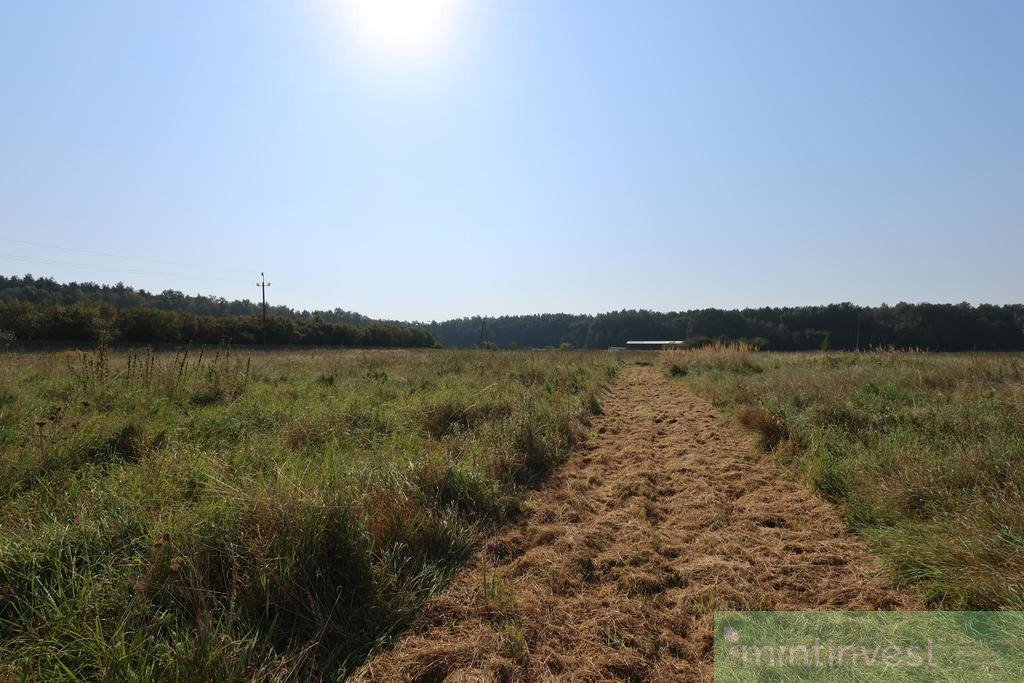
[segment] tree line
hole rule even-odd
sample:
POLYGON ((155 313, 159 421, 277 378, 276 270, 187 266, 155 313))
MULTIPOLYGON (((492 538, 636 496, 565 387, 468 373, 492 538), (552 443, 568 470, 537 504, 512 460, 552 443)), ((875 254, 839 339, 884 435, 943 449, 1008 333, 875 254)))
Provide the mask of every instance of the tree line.
MULTIPOLYGON (((0 275, 0 337, 5 341, 93 342, 102 337, 115 342, 132 343, 216 344, 227 341, 242 345, 260 344, 264 340, 260 305, 248 300, 234 301, 207 295, 187 295, 174 289, 155 294, 121 284, 60 283, 53 279, 0 275)), ((285 306, 268 306, 266 338, 268 344, 364 347, 429 347, 437 344, 434 335, 422 327, 378 320, 340 309, 329 311, 297 311, 285 306)))
MULTIPOLYGON (((504 348, 546 348, 566 345, 595 349, 621 345, 630 340, 686 340, 693 345, 715 340, 745 340, 771 350, 861 349, 882 347, 913 348, 948 351, 979 350, 1024 350, 1024 304, 992 305, 908 303, 867 307, 843 303, 820 306, 776 307, 736 310, 708 309, 674 312, 623 310, 595 315, 553 314, 463 318, 430 323, 382 321, 339 308, 327 311, 296 310, 285 306, 269 306, 268 342, 275 344, 306 344, 348 346, 428 346, 438 343, 452 347, 493 346, 504 348)), ((87 341, 104 331, 126 342, 216 343, 229 338, 236 343, 247 344, 261 342, 260 305, 248 300, 229 300, 209 295, 188 295, 172 289, 155 294, 121 284, 67 283, 29 276, 0 277, 0 332, 24 340, 87 341)))
MULTIPOLYGON (((218 344, 226 342, 241 345, 255 345, 263 342, 262 317, 254 315, 203 315, 146 308, 118 309, 106 304, 80 302, 68 305, 46 306, 20 301, 0 300, 0 342, 47 341, 92 343, 102 339, 117 343, 218 344)), ((267 318, 266 339, 268 344, 358 347, 432 347, 437 341, 431 333, 421 328, 378 322, 362 325, 332 322, 315 317, 307 319, 275 316, 267 318)))
POLYGON ((483 342, 500 347, 555 347, 568 344, 581 348, 604 348, 623 345, 630 340, 679 340, 697 344, 718 340, 745 340, 762 348, 775 350, 862 349, 885 347, 927 349, 941 351, 988 350, 1024 350, 1024 305, 917 304, 903 303, 868 308, 844 303, 833 305, 732 310, 706 309, 667 313, 642 310, 625 310, 595 315, 569 315, 563 314, 462 318, 425 326, 446 346, 472 346, 483 342))
MULTIPOLYGON (((119 310, 139 308, 146 308, 205 316, 247 316, 262 315, 261 304, 247 299, 231 300, 216 296, 200 294, 192 295, 170 289, 155 294, 120 283, 109 285, 86 282, 59 283, 52 278, 28 276, 0 276, 0 301, 23 301, 46 307, 66 306, 83 302, 104 304, 119 310)), ((321 311, 296 310, 284 305, 267 305, 268 316, 295 318, 310 320, 316 318, 327 321, 364 325, 380 322, 364 315, 339 308, 321 311)))

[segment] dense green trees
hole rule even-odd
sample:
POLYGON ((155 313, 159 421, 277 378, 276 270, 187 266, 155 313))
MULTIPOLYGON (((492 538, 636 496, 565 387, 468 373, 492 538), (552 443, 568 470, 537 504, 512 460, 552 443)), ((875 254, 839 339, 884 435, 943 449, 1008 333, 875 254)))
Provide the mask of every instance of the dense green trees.
MULTIPOLYGON (((261 315, 261 304, 248 300, 231 300, 209 295, 187 295, 177 290, 168 290, 155 294, 119 283, 115 285, 104 285, 88 282, 59 283, 51 278, 36 278, 30 275, 6 277, 0 274, 0 301, 21 301, 46 306, 64 306, 84 302, 104 304, 120 310, 142 308, 210 316, 239 315, 261 315)), ((340 322, 358 325, 367 325, 376 321, 366 316, 338 308, 328 311, 297 311, 281 305, 268 307, 268 314, 277 317, 292 317, 310 320, 316 317, 329 322, 340 322)))
MULTIPOLYGON (((235 344, 249 345, 263 343, 261 317, 253 315, 200 315, 147 308, 118 309, 107 304, 80 302, 69 305, 48 306, 21 301, 0 300, 0 328, 9 339, 20 341, 38 340, 93 343, 103 336, 114 342, 135 343, 216 344, 229 341, 235 344)), ((427 347, 435 345, 434 335, 420 328, 384 323, 361 325, 331 322, 319 318, 267 317, 267 340, 269 344, 365 347, 427 347)))
MULTIPOLYGON (((50 278, 0 276, 0 330, 18 340, 91 342, 103 335, 123 343, 192 343, 213 344, 228 340, 236 344, 257 344, 263 341, 260 305, 247 300, 235 301, 204 295, 187 295, 170 289, 155 295, 119 283, 113 286, 90 283, 59 283, 50 278)), ((380 321, 340 309, 329 311, 295 311, 285 306, 270 306, 268 310, 267 341, 271 344, 386 347, 428 347, 437 343, 433 335, 420 327, 380 321)))
MULTIPOLYGON (((605 348, 632 340, 746 339, 775 350, 848 349, 886 347, 944 350, 1024 350, 1024 305, 914 304, 902 303, 892 306, 860 307, 847 303, 818 306, 732 310, 708 309, 666 313, 641 310, 626 310, 595 315, 551 314, 461 318, 439 323, 401 323, 375 320, 340 308, 329 311, 297 311, 284 306, 271 307, 268 340, 272 343, 381 346, 428 346, 437 339, 446 346, 469 347, 484 341, 501 348, 557 347, 566 342, 577 348, 605 348)), ((88 283, 60 283, 48 278, 0 276, 0 329, 21 339, 84 341, 95 339, 102 329, 125 341, 216 342, 229 337, 236 343, 256 343, 262 340, 258 304, 200 295, 192 296, 171 290, 153 294, 119 284, 111 286, 88 283)))
POLYGON ((893 347, 952 351, 963 350, 1024 350, 1024 305, 914 304, 901 303, 894 306, 860 307, 846 303, 821 306, 732 310, 709 309, 665 313, 641 310, 627 310, 596 315, 544 315, 491 318, 463 318, 426 326, 447 346, 470 346, 478 343, 482 325, 485 339, 503 347, 513 343, 519 346, 555 347, 566 341, 578 347, 599 348, 623 344, 629 340, 691 340, 696 338, 757 340, 763 347, 775 350, 854 349, 858 343, 858 317, 860 348, 893 347))

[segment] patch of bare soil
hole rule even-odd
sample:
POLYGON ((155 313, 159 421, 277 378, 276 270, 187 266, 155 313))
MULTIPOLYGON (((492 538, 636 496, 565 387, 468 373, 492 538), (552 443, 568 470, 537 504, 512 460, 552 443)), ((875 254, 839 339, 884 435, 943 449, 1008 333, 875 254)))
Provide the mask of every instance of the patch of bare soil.
POLYGON ((497 533, 443 593, 430 600, 405 635, 356 673, 357 680, 710 680, 714 610, 905 609, 915 606, 907 596, 885 587, 863 544, 846 530, 836 511, 801 485, 782 479, 774 464, 706 402, 651 367, 627 367, 605 400, 604 413, 593 422, 597 434, 544 487, 527 498, 522 519, 497 533))

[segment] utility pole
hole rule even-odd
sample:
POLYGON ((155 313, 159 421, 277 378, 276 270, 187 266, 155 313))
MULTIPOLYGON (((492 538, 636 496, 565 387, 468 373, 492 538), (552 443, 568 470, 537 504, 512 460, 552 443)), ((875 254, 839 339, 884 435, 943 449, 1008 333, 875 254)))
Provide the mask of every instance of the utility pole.
POLYGON ((856 350, 859 351, 860 329, 861 316, 861 312, 862 311, 858 310, 857 318, 856 337, 856 350))
POLYGON ((478 348, 483 350, 483 346, 485 335, 485 318, 481 317, 480 339, 478 348))
POLYGON ((265 291, 266 287, 271 286, 271 283, 265 282, 265 277, 263 272, 261 272, 261 282, 256 284, 256 286, 260 287, 262 292, 262 322, 263 346, 266 347, 267 339, 267 314, 266 293, 265 291))

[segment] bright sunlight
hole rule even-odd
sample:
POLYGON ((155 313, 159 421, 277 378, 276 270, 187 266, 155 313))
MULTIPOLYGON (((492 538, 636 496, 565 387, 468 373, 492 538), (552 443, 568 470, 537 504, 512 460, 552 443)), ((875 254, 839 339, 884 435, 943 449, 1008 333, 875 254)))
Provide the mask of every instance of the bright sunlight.
POLYGON ((345 12, 346 22, 350 27, 355 38, 363 48, 383 56, 396 57, 419 57, 435 55, 444 47, 465 4, 464 0, 340 0, 345 12))

